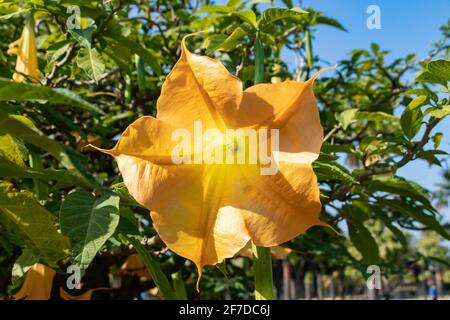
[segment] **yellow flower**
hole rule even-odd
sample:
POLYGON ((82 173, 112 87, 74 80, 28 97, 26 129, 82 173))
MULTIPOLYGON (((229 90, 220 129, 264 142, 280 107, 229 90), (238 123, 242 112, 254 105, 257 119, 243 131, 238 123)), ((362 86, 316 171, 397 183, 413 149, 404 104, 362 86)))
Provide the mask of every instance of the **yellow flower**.
POLYGON ((122 265, 120 269, 120 273, 128 275, 132 275, 147 279, 150 279, 151 277, 144 263, 139 255, 140 254, 131 254, 122 265))
POLYGON ((36 263, 28 270, 26 275, 25 280, 21 288, 13 297, 18 300, 24 299, 29 300, 46 300, 50 299, 51 292, 52 288, 53 279, 56 272, 52 269, 40 263, 36 263))
POLYGON ((14 42, 10 44, 8 49, 7 54, 17 56, 16 69, 15 67, 16 72, 13 76, 13 80, 17 82, 21 82, 25 79, 24 75, 28 76, 34 82, 38 82, 39 74, 37 58, 37 52, 35 35, 34 30, 34 21, 32 16, 29 16, 22 32, 21 38, 14 42))
MULTIPOLYGON (((313 83, 318 74, 305 82, 287 81, 275 84, 258 84, 243 91, 243 84, 218 61, 189 52, 183 38, 181 57, 165 80, 157 105, 157 117, 146 116, 137 120, 128 127, 112 150, 97 149, 115 157, 127 188, 135 199, 150 210, 154 226, 162 239, 172 251, 195 262, 200 276, 203 266, 216 264, 236 254, 251 240, 257 245, 267 247, 276 246, 292 239, 312 226, 326 226, 319 218, 321 207, 318 184, 311 163, 318 157, 323 139, 323 131, 313 90, 313 83), (197 155, 219 150, 218 146, 248 155, 249 145, 223 144, 223 139, 210 139, 205 148, 197 150, 195 141, 181 151, 188 161, 178 164, 173 161, 173 151, 179 147, 179 142, 173 140, 174 136, 192 133, 196 136, 195 127, 200 122, 204 131, 212 129, 225 134, 228 129, 277 129, 279 134, 279 150, 268 149, 275 155, 277 170, 275 174, 261 175, 262 163, 215 163, 195 162, 197 155), (194 150, 191 155, 185 150, 194 150)), ((258 139, 258 148, 264 142, 269 143, 275 135, 271 135, 264 141, 258 139)))
MULTIPOLYGON (((25 299, 26 300, 50 300, 53 285, 53 282, 56 272, 48 266, 38 263, 36 263, 27 271, 24 282, 20 290, 14 295, 14 299, 19 300, 25 299)), ((59 289, 60 297, 65 300, 90 300, 94 291, 105 290, 110 290, 110 288, 99 288, 89 289, 81 295, 72 295, 61 287, 59 289)))

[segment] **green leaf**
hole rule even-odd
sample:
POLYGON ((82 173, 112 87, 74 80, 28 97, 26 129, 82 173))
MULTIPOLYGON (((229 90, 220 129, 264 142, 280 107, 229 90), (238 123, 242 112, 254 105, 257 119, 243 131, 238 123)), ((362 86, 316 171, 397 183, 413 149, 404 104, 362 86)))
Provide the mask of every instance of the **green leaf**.
POLYGON ((214 48, 208 48, 207 52, 208 54, 215 50, 229 51, 233 49, 239 44, 240 44, 242 39, 246 34, 246 33, 241 27, 237 27, 232 33, 231 35, 227 37, 224 41, 214 48))
POLYGON ((350 124, 356 121, 357 119, 356 117, 358 110, 357 108, 352 108, 354 109, 349 109, 344 111, 337 115, 336 116, 336 120, 341 124, 343 129, 346 130, 350 124))
POLYGON ((0 158, 0 177, 7 178, 29 178, 36 179, 44 181, 50 181, 54 180, 64 184, 63 186, 78 185, 79 180, 75 177, 67 170, 57 170, 49 168, 46 169, 32 168, 17 165, 17 164, 10 162, 2 161, 0 158))
POLYGON ((421 127, 423 118, 423 114, 421 110, 417 108, 417 109, 412 110, 406 109, 405 110, 402 115, 400 121, 402 129, 405 135, 408 139, 410 139, 414 138, 419 131, 421 127))
POLYGON ((157 75, 161 75, 162 71, 161 72, 161 67, 154 53, 150 49, 145 48, 141 45, 135 40, 130 39, 118 34, 105 34, 104 38, 108 41, 114 42, 116 46, 131 50, 134 53, 140 56, 144 62, 148 64, 157 75))
POLYGON ((433 209, 429 200, 429 194, 422 188, 417 184, 413 182, 407 180, 403 178, 390 175, 381 175, 377 176, 373 176, 368 182, 368 193, 374 193, 378 191, 386 192, 396 194, 403 196, 409 197, 414 200, 419 201, 432 211, 433 209))
POLYGON ((435 102, 438 102, 438 96, 433 92, 428 89, 422 88, 424 89, 415 89, 407 90, 405 93, 405 95, 424 95, 431 99, 435 102))
POLYGON ((346 168, 336 163, 328 162, 323 162, 315 161, 313 164, 313 168, 319 180, 319 181, 328 180, 336 180, 345 182, 349 182, 353 183, 355 181, 352 175, 348 172, 346 168))
POLYGON ((244 21, 248 23, 255 28, 257 28, 257 23, 256 16, 253 10, 240 10, 242 11, 237 11, 232 13, 237 16, 244 21))
MULTIPOLYGON (((422 151, 418 153, 417 153, 416 157, 420 159, 426 160, 429 164, 433 164, 438 166, 442 166, 441 161, 436 155, 441 155, 441 153, 437 152, 437 153, 435 152, 440 150, 428 150, 426 151, 422 151)), ((445 151, 444 154, 446 154, 445 151)))
POLYGON ((95 26, 90 26, 84 29, 78 29, 74 28, 69 30, 69 32, 80 45, 84 48, 91 49, 92 36, 95 30, 95 26))
POLYGON ((146 77, 145 66, 143 60, 141 59, 139 55, 135 55, 135 59, 137 76, 137 80, 139 91, 142 94, 144 94, 146 89, 146 82, 145 75, 146 77))
POLYGON ((430 112, 431 115, 436 118, 441 119, 449 115, 450 115, 450 105, 446 105, 441 108, 433 108, 430 112))
POLYGON ((0 16, 0 20, 7 20, 22 14, 30 11, 30 9, 21 9, 17 10, 8 14, 7 14, 0 16))
POLYGON ((399 211, 405 215, 413 218, 417 221, 421 223, 430 229, 436 232, 446 239, 450 241, 450 235, 448 231, 440 224, 434 215, 425 213, 430 210, 425 207, 412 204, 404 201, 398 200, 382 199, 381 202, 385 204, 394 209, 399 211))
POLYGON ((428 99, 429 98, 425 95, 421 95, 415 98, 409 103, 408 108, 409 110, 413 110, 419 107, 420 107, 425 104, 428 99))
POLYGON ((384 224, 394 235, 400 242, 404 248, 408 248, 408 241, 405 235, 400 229, 393 225, 392 220, 387 214, 386 212, 379 207, 371 207, 376 213, 377 216, 384 224))
POLYGON ((77 64, 80 68, 84 70, 89 77, 90 78, 95 81, 98 82, 105 70, 105 66, 99 53, 95 48, 91 49, 87 48, 81 48, 77 56, 77 64))
POLYGON ((435 84, 441 84, 446 86, 448 81, 450 81, 450 61, 442 60, 436 60, 428 63, 427 66, 426 71, 419 75, 416 79, 420 82, 430 83, 435 84))
POLYGON ((297 8, 297 9, 274 8, 269 8, 264 11, 261 18, 259 19, 258 24, 259 29, 263 30, 268 27, 275 22, 283 19, 292 18, 298 18, 303 16, 307 12, 297 8))
POLYGON ((436 76, 444 80, 445 81, 450 81, 450 61, 444 60, 437 60, 429 62, 427 66, 428 70, 436 76))
POLYGON ((140 204, 132 197, 127 188, 123 182, 119 182, 121 183, 112 184, 111 189, 119 195, 123 204, 127 204, 133 206, 144 207, 140 204))
POLYGON ((383 112, 375 112, 359 111, 356 115, 356 119, 359 120, 375 121, 376 122, 381 121, 379 122, 385 121, 394 122, 398 122, 399 120, 398 118, 390 114, 383 112))
POLYGON ((65 40, 54 44, 47 48, 47 58, 48 64, 52 64, 58 60, 61 57, 67 53, 67 51, 71 45, 71 41, 65 40))
POLYGON ((232 7, 220 5, 205 5, 195 12, 196 14, 201 13, 228 13, 234 10, 234 8, 232 7))
POLYGON ((92 177, 87 170, 74 155, 74 151, 65 147, 36 129, 27 124, 24 123, 16 117, 0 110, 0 133, 9 134, 41 148, 47 151, 52 155, 67 169, 75 176, 77 177, 80 185, 86 187, 90 188, 94 187, 100 189, 103 187, 92 177))
POLYGON ((49 263, 53 263, 66 257, 69 253, 70 244, 68 239, 58 232, 54 215, 48 211, 36 201, 31 193, 27 192, 15 192, 11 184, 6 182, 0 182, 0 213, 7 217, 20 231, 25 237, 34 254, 49 263))
POLYGON ((50 103, 59 104, 78 107, 85 110, 97 113, 102 113, 102 111, 97 107, 84 100, 76 94, 64 88, 51 88, 35 84, 21 82, 21 83, 11 81, 10 79, 0 78, 0 101, 8 101, 12 100, 19 101, 27 101, 46 100, 50 103))
POLYGON ((347 28, 343 27, 341 23, 334 19, 326 16, 318 16, 315 20, 315 24, 321 24, 331 26, 341 30, 347 32, 347 28))
POLYGON ((151 276, 161 293, 163 299, 170 300, 175 300, 176 296, 167 278, 157 262, 140 242, 136 239, 130 236, 126 236, 126 239, 131 243, 138 253, 142 259, 147 269, 151 276))
POLYGON ((18 282, 25 274, 34 264, 39 262, 39 257, 35 255, 31 249, 27 248, 25 248, 22 253, 20 257, 16 260, 13 266, 11 277, 12 282, 13 286, 17 285, 18 282))
MULTIPOLYGON (((8 161, 13 163, 19 167, 24 167, 25 165, 22 156, 22 154, 18 145, 12 136, 8 134, 0 134, 0 160, 1 162, 2 158, 7 160, 8 161)), ((0 171, 0 177, 1 175, 1 169, 0 171)))
POLYGON ((120 217, 119 212, 119 197, 115 195, 107 195, 97 198, 84 191, 77 191, 68 195, 64 200, 61 206, 60 213, 60 223, 62 233, 70 239, 73 248, 72 253, 73 260, 83 271, 87 268, 97 253, 108 239, 114 232, 119 222, 120 217))
POLYGON ((439 132, 440 133, 436 133, 432 138, 432 140, 434 144, 434 148, 437 149, 440 145, 442 140, 443 134, 439 132))
POLYGON ((364 262, 368 264, 377 264, 379 260, 379 249, 377 244, 371 233, 364 225, 364 224, 356 219, 351 220, 353 221, 347 221, 348 230, 350 239, 353 244, 357 250, 361 253, 364 262))

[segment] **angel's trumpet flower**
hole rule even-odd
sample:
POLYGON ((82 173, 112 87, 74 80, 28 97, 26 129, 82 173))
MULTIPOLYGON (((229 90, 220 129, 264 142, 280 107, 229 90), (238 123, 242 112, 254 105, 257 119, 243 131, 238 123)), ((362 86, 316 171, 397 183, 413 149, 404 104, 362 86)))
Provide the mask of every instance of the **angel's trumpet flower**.
POLYGON ((37 51, 35 34, 34 30, 35 24, 32 16, 30 15, 27 19, 20 39, 10 44, 8 49, 7 54, 17 56, 15 71, 16 71, 13 76, 13 80, 17 82, 22 82, 27 77, 34 82, 38 82, 39 74, 37 56, 37 51))
POLYGON ((228 71, 221 63, 208 57, 195 55, 188 50, 183 38, 180 58, 166 79, 157 103, 157 117, 146 116, 138 119, 125 130, 116 146, 110 150, 98 149, 115 157, 127 188, 135 199, 150 210, 154 227, 168 247, 179 255, 188 258, 196 264, 200 275, 203 266, 216 264, 238 252, 251 240, 258 246, 273 247, 290 240, 313 226, 326 226, 319 218, 321 207, 318 183, 311 164, 319 155, 323 137, 323 131, 313 90, 313 84, 319 72, 306 82, 287 81, 274 84, 259 84, 244 90, 242 82, 228 71), (253 145, 247 145, 236 140, 229 141, 221 139, 230 131, 241 129, 266 130, 271 133, 263 139, 253 140, 253 145), (262 173, 263 164, 260 158, 255 162, 250 162, 246 152, 253 148, 268 151, 277 168, 269 174, 262 173), (203 148, 197 146, 199 127, 211 134, 203 148), (223 159, 227 149, 237 157, 243 154, 244 162, 236 163, 234 157, 223 159), (180 139, 194 136, 195 142, 187 141, 180 148, 180 139), (279 142, 278 148, 273 148, 272 142, 277 137, 279 142), (212 155, 215 161, 204 161, 212 155))

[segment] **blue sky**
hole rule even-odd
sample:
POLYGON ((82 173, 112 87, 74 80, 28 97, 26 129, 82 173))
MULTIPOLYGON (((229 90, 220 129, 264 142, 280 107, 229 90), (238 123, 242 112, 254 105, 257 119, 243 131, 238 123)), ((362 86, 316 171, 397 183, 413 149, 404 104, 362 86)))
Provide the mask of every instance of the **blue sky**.
MULTIPOLYGON (((302 7, 312 7, 339 21, 349 32, 345 32, 326 26, 318 27, 314 44, 314 52, 332 65, 337 64, 339 60, 346 58, 351 50, 358 48, 369 49, 371 42, 376 42, 384 49, 391 51, 391 58, 404 56, 410 53, 416 53, 419 58, 424 58, 431 48, 431 44, 441 38, 439 27, 447 23, 450 16, 450 0, 435 0, 431 1, 421 0, 374 0, 370 1, 364 0, 302 0, 302 7), (373 4, 378 5, 381 10, 381 30, 370 30, 365 26, 368 15, 366 11, 368 6, 373 4)), ((415 161, 399 170, 399 174, 418 183, 423 186, 432 190, 436 189, 436 184, 442 181, 441 174, 442 169, 435 167, 430 167, 423 161, 415 161)), ((448 133, 440 148, 450 152, 450 119, 448 118, 434 130, 448 133)), ((450 210, 446 208, 441 211, 445 215, 446 220, 450 220, 450 210)), ((449 165, 449 157, 442 158, 445 162, 443 166, 449 165)), ((277 0, 277 5, 281 5, 277 0)))

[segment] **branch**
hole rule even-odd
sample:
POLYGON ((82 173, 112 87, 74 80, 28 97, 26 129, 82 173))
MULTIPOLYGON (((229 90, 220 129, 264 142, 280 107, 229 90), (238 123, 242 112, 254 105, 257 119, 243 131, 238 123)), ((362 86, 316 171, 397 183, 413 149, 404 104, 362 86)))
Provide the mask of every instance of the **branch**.
MULTIPOLYGON (((427 125, 424 133, 420 141, 412 148, 407 151, 407 153, 393 166, 398 169, 402 167, 414 159, 414 157, 423 147, 428 141, 432 130, 439 123, 439 119, 433 118, 427 125)), ((348 183, 340 186, 327 197, 322 199, 322 205, 325 205, 333 201, 342 199, 347 193, 356 183, 348 183)), ((361 174, 356 179, 357 183, 361 183, 369 178, 374 175, 375 175, 393 172, 391 168, 385 168, 368 168, 361 174)))

